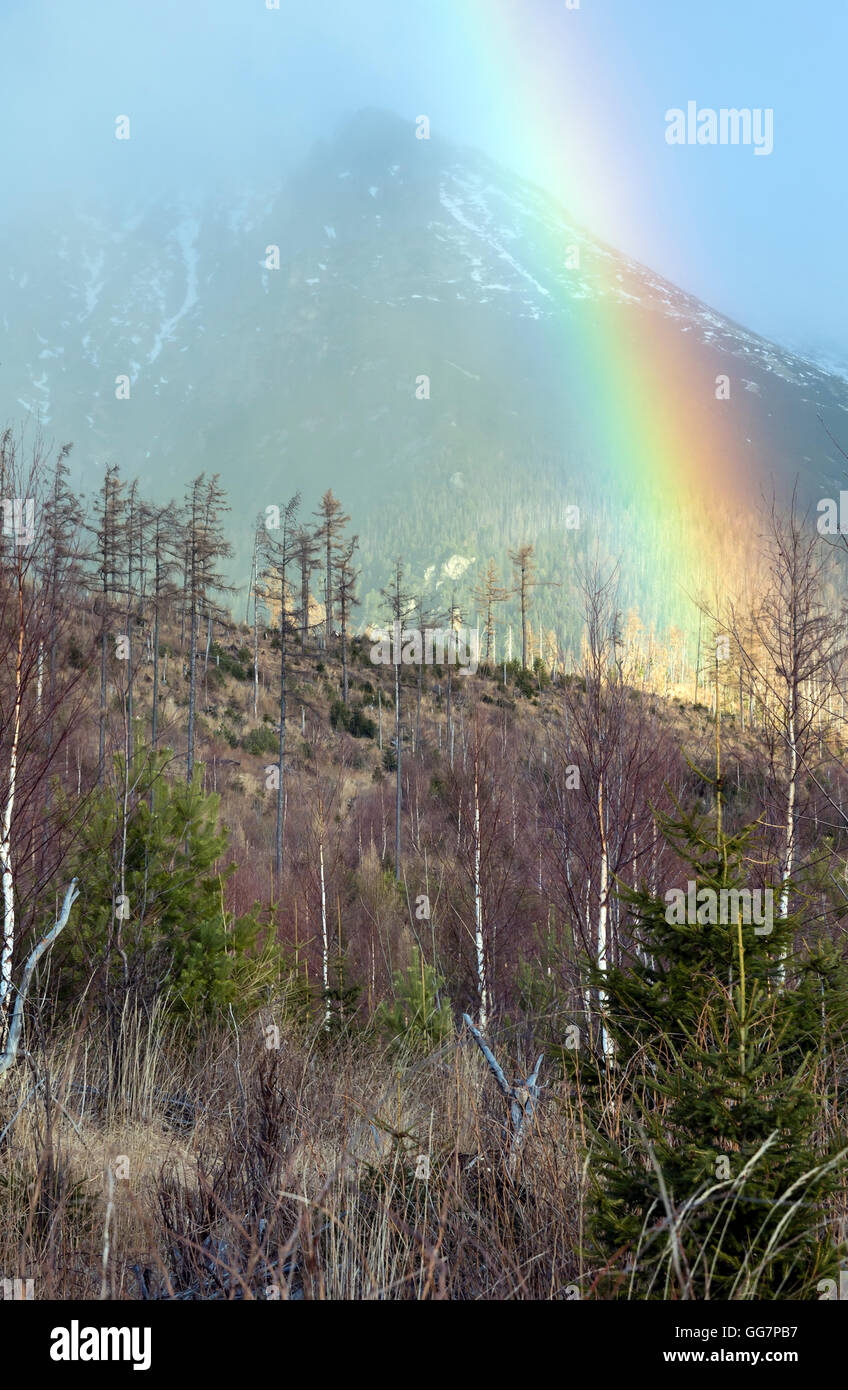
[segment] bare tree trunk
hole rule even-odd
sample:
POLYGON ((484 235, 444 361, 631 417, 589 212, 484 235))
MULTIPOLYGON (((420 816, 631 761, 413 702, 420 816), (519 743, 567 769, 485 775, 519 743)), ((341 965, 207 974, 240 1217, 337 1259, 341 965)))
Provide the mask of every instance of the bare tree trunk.
POLYGON ((322 814, 319 843, 319 852, 322 940, 322 980, 325 1000, 324 1019, 324 1025, 325 1031, 329 1029, 331 1017, 329 995, 329 945, 324 864, 324 846, 323 839, 324 831, 322 814))
POLYGON ((309 581, 310 573, 308 559, 304 556, 301 562, 301 592, 300 635, 300 646, 301 652, 305 651, 307 632, 309 621, 309 581))
POLYGON ((483 925, 483 909, 480 868, 480 815, 477 755, 475 747, 474 788, 474 891, 475 913, 475 939, 478 995, 480 1003, 479 1012, 480 1028, 486 1028, 488 1021, 490 1004, 486 965, 483 925))
POLYGON ((416 715, 415 750, 416 756, 420 756, 421 716, 421 707, 423 680, 423 662, 420 662, 418 666, 417 696, 416 715))
POLYGON ((259 648, 258 639, 258 598, 257 589, 258 585, 256 545, 255 543, 253 562, 253 718, 257 719, 258 709, 259 670, 258 657, 259 648))
POLYGON ((348 684, 347 633, 347 614, 345 601, 343 597, 340 601, 340 631, 343 677, 343 702, 346 707, 349 701, 348 684))
POLYGON ((25 965, 18 988, 3 1051, 0 1055, 0 1080, 16 1062, 23 1023, 23 1011, 32 977, 39 959, 52 944, 67 924, 71 908, 78 895, 76 886, 77 880, 73 879, 66 892, 61 912, 54 925, 32 951, 25 965))
POLYGON ((104 781, 105 765, 105 734, 107 691, 107 647, 108 637, 106 629, 106 616, 105 612, 106 594, 104 589, 104 611, 102 619, 101 645, 100 700, 99 723, 98 771, 98 788, 102 789, 104 781))
POLYGON ((400 669, 399 661, 395 662, 395 686, 396 728, 395 744, 396 748, 396 794, 395 859, 396 881, 400 883, 401 875, 401 802, 402 798, 401 765, 400 679, 399 675, 400 669))
MULTIPOLYGON (((605 813, 603 794, 603 778, 600 778, 598 788, 598 811, 600 842, 598 933, 598 947, 597 962, 599 971, 605 976, 608 968, 608 908, 609 886, 609 861, 604 819, 605 813)), ((608 1034, 605 1019, 607 997, 605 989, 599 989, 598 1002, 601 1019, 602 1050, 606 1058, 612 1054, 612 1041, 608 1034)))
POLYGON ((189 694, 187 766, 187 782, 191 784, 194 768, 195 709, 196 701, 196 669, 197 647, 197 607, 195 596, 192 594, 190 621, 189 686, 189 694))
POLYGON ((126 862, 132 739, 132 730, 128 709, 125 713, 125 748, 121 814, 120 890, 120 898, 119 909, 115 915, 117 924, 115 934, 116 948, 122 963, 123 986, 126 992, 129 985, 128 961, 122 942, 122 925, 124 918, 126 899, 126 862))
POLYGON ((328 651, 331 643, 332 607, 332 534, 330 526, 328 525, 326 536, 326 563, 325 586, 325 645, 328 651))
POLYGON ((526 669, 527 665, 527 623, 526 592, 525 583, 522 575, 520 594, 521 635, 522 661, 522 668, 526 669))
MULTIPOLYGON (((157 592, 154 605, 153 660, 153 680, 152 703, 151 738, 152 749, 156 749, 158 734, 158 702, 159 680, 159 600, 157 592)), ((158 587, 158 573, 156 581, 158 587)))
POLYGON ((18 605, 18 636, 15 672, 15 695, 7 793, 2 815, 2 836, 0 840, 0 865, 3 905, 3 938, 0 953, 0 1018, 4 1039, 9 1037, 6 1026, 11 1008, 12 966, 16 927, 13 872, 11 857, 11 835, 17 776, 17 764, 20 733, 23 686, 23 655, 25 630, 23 573, 19 567, 17 575, 18 605))
MULTIPOLYGON (((786 794, 786 815, 784 835, 784 856, 781 874, 781 890, 779 902, 779 919, 784 920, 788 917, 789 903, 789 884, 794 868, 795 844, 795 813, 797 792, 798 754, 796 734, 796 714, 797 688, 794 682, 790 685, 787 728, 788 740, 788 774, 786 794)), ((785 964, 781 958, 778 971, 778 977, 782 982, 785 977, 785 964)))
POLYGON ((283 866, 284 850, 284 811, 286 694, 286 612, 285 567, 281 571, 280 600, 280 665, 281 691, 280 695, 279 770, 277 793, 276 845, 275 868, 279 887, 283 866))

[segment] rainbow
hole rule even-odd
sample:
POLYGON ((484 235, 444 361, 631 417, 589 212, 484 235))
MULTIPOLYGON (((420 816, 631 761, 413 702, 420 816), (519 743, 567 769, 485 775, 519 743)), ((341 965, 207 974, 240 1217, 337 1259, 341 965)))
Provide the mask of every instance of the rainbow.
MULTIPOLYGON (((621 261, 596 242, 586 241, 578 273, 592 282, 592 296, 579 315, 580 342, 563 342, 564 362, 579 358, 580 409, 587 437, 608 462, 609 507, 624 504, 641 534, 632 535, 634 555, 655 568, 655 580, 690 632, 697 621, 691 596, 708 592, 714 597, 744 549, 747 517, 755 500, 750 451, 743 456, 731 429, 733 404, 704 368, 708 356, 679 351, 685 324, 651 306, 632 316, 622 304, 621 261)), ((606 226, 628 227, 640 195, 637 172, 620 167, 612 130, 581 130, 578 140, 563 137, 572 123, 564 116, 564 92, 571 110, 592 86, 595 96, 584 108, 597 110, 597 84, 612 81, 612 74, 588 71, 574 38, 589 12, 567 7, 566 0, 537 0, 528 5, 509 0, 466 0, 461 19, 475 37, 481 97, 509 112, 517 145, 532 153, 528 163, 535 180, 571 214, 577 201, 606 226)), ((547 248, 564 268, 558 293, 564 312, 572 293, 573 234, 563 231, 560 243, 547 248)), ((563 389, 575 389, 571 370, 563 389)), ((563 311, 564 333, 574 331, 563 311)))

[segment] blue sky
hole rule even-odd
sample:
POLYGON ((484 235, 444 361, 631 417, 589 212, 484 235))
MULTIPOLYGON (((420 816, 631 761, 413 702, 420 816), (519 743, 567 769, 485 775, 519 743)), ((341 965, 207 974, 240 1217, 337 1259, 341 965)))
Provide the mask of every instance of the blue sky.
POLYGON ((426 111, 440 134, 481 148, 520 173, 551 186, 590 229, 745 324, 780 340, 820 345, 848 357, 846 230, 844 71, 848 39, 848 6, 829 0, 704 0, 581 0, 581 10, 566 12, 564 0, 511 0, 518 22, 529 29, 555 75, 562 71, 555 100, 539 103, 529 59, 498 43, 481 0, 308 0, 281 0, 278 12, 255 0, 0 0, 0 81, 5 99, 0 145, 4 211, 38 216, 70 194, 123 197, 187 185, 218 189, 224 199, 234 180, 280 178, 349 112, 365 105, 384 106, 410 118, 426 111), (702 106, 772 107, 775 151, 765 159, 744 148, 670 148, 664 141, 664 111, 690 100, 702 106), (114 117, 127 112, 133 121, 132 157, 114 138, 114 117))

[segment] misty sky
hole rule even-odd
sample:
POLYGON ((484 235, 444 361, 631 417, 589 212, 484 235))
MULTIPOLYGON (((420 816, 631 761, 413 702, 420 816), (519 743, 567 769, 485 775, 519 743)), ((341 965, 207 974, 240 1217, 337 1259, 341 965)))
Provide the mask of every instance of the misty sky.
POLYGON ((365 105, 385 107, 411 119, 425 112, 439 134, 475 147, 556 193, 587 228, 746 325, 782 341, 831 349, 848 362, 845 251, 846 225, 844 72, 848 33, 848 5, 829 0, 580 0, 579 11, 568 11, 564 0, 281 0, 279 11, 252 0, 0 0, 2 216, 54 216, 60 226, 63 199, 144 196, 179 187, 219 190, 224 200, 239 181, 280 179, 349 113, 365 105), (693 100, 701 106, 772 107, 775 152, 758 158, 751 148, 670 148, 665 141, 665 111, 693 100), (114 140, 115 117, 131 116, 132 141, 114 140))

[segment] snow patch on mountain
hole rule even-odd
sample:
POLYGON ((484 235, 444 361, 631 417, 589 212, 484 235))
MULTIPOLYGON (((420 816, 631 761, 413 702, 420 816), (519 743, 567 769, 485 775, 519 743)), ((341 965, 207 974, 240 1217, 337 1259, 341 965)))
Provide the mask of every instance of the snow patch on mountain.
POLYGON ((198 253, 196 244, 200 229, 200 223, 194 219, 185 219, 176 228, 174 235, 182 254, 186 277, 185 293, 182 304, 176 313, 162 322, 156 335, 153 347, 147 359, 148 366, 157 360, 165 343, 173 341, 177 326, 196 304, 198 297, 198 253))

